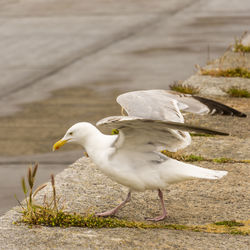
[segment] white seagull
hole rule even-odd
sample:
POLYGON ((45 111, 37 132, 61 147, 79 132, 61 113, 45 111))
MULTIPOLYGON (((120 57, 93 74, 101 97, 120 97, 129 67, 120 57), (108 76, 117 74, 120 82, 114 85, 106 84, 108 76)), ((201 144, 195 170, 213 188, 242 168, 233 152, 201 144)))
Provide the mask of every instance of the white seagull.
MULTIPOLYGON (((166 188, 169 184, 176 183, 194 178, 211 179, 219 179, 226 175, 227 171, 210 170, 175 160, 161 153, 161 150, 166 149, 173 152, 186 147, 191 143, 191 138, 189 132, 204 133, 222 135, 229 135, 215 130, 185 124, 181 110, 199 114, 214 113, 223 113, 219 108, 212 107, 210 99, 210 108, 190 95, 186 95, 164 90, 146 90, 130 92, 118 96, 117 101, 122 107, 127 112, 128 116, 114 116, 105 118, 97 122, 97 126, 104 129, 108 129, 109 135, 103 133, 93 125, 87 122, 81 122, 76 124, 69 128, 63 138, 54 144, 53 149, 54 151, 66 143, 73 143, 80 144, 86 151, 89 156, 102 172, 115 181, 129 188, 128 194, 125 200, 118 206, 108 211, 96 214, 99 216, 109 216, 113 215, 131 199, 131 191, 157 190, 160 199, 162 210, 162 215, 147 220, 156 221, 163 220, 166 216, 166 211, 164 203, 162 189, 166 188), (110 135, 112 129, 117 129, 120 133, 115 135, 110 135)), ((221 104, 223 108, 231 110, 231 108, 221 104)))

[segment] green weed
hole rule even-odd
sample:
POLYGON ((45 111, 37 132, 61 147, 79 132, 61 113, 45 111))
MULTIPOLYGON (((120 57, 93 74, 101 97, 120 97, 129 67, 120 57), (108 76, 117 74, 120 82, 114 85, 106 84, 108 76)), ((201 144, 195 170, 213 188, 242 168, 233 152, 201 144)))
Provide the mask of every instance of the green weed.
POLYGON ((237 68, 232 68, 224 70, 222 69, 211 69, 209 70, 205 69, 201 69, 200 71, 202 75, 209 75, 215 77, 237 77, 246 78, 250 78, 250 71, 248 69, 239 67, 235 67, 237 68))
POLYGON ((237 160, 229 158, 224 157, 218 158, 209 158, 198 155, 191 154, 189 155, 181 154, 178 152, 172 152, 165 150, 163 150, 162 153, 171 158, 182 161, 187 162, 195 162, 204 161, 218 163, 249 163, 250 161, 250 160, 237 160))
POLYGON ((201 90, 197 87, 196 87, 186 84, 185 85, 181 83, 175 83, 169 86, 171 90, 186 94, 198 94, 200 91, 201 90))
POLYGON ((244 45, 240 43, 236 43, 234 47, 234 51, 237 52, 249 53, 250 51, 250 46, 244 46, 244 45))
POLYGON ((246 89, 235 86, 233 86, 228 89, 222 91, 226 92, 230 97, 247 98, 250 98, 250 92, 246 89))
POLYGON ((236 220, 232 220, 230 221, 224 221, 216 222, 213 224, 218 225, 223 225, 229 227, 233 227, 237 226, 235 227, 244 226, 244 224, 240 222, 234 221, 236 220))
POLYGON ((24 193, 25 197, 25 202, 24 206, 21 202, 18 201, 22 209, 22 215, 23 213, 22 222, 24 222, 30 224, 40 224, 37 222, 44 220, 51 220, 51 218, 57 215, 58 211, 58 203, 60 199, 56 197, 56 192, 54 175, 51 175, 51 182, 53 193, 52 197, 49 201, 45 195, 43 201, 43 205, 35 204, 34 199, 38 192, 40 191, 48 185, 44 184, 40 185, 34 192, 33 190, 35 183, 35 179, 38 167, 38 163, 37 165, 36 163, 34 167, 28 167, 27 184, 24 177, 22 179, 22 189, 24 193))
POLYGON ((244 32, 242 36, 240 38, 236 38, 235 41, 234 47, 234 51, 237 52, 249 53, 250 51, 250 46, 246 46, 242 44, 243 37, 244 38, 247 34, 247 32, 244 32))

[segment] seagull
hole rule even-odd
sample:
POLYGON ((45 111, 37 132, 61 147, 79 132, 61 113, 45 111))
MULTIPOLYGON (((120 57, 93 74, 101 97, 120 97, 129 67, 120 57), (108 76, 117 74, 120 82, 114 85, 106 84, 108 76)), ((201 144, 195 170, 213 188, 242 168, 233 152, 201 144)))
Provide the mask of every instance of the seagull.
POLYGON ((115 116, 107 117, 97 122, 96 126, 86 122, 79 122, 69 128, 64 137, 53 145, 53 151, 58 149, 66 143, 75 143, 80 145, 84 148, 88 155, 100 170, 111 179, 120 184, 128 187, 128 193, 126 199, 116 207, 108 211, 95 214, 98 216, 114 216, 131 198, 131 192, 136 191, 157 190, 160 201, 162 212, 158 217, 146 219, 152 221, 157 221, 164 220, 167 215, 162 190, 171 184, 176 183, 195 178, 208 179, 212 180, 219 179, 226 175, 227 171, 212 170, 181 162, 164 155, 161 151, 167 149, 168 151, 175 152, 188 146, 191 142, 190 132, 203 133, 226 136, 228 133, 221 132, 216 130, 192 125, 184 123, 184 118, 180 110, 198 114, 222 114, 243 116, 242 113, 222 104, 214 103, 212 100, 194 97, 190 95, 177 94, 173 91, 159 90, 145 90, 125 93, 117 97, 117 101, 128 115, 124 116, 115 116), (112 128, 118 130, 118 134, 111 135, 112 128), (97 128, 98 126, 102 132, 97 128))

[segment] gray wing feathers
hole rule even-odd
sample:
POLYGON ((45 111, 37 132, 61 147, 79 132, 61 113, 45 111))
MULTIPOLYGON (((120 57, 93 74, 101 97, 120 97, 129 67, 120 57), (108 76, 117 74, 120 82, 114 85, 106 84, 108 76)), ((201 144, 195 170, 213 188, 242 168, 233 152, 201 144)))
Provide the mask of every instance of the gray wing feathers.
POLYGON ((150 90, 148 91, 135 91, 126 93, 121 95, 117 97, 117 102, 125 109, 129 116, 133 116, 156 120, 165 120, 179 122, 184 122, 184 118, 179 109, 178 101, 166 95, 165 90, 150 90))
POLYGON ((133 147, 146 146, 154 150, 158 150, 167 149, 170 151, 177 151, 177 150, 185 147, 191 143, 191 139, 188 132, 193 132, 213 134, 224 135, 228 135, 225 133, 209 129, 181 123, 176 122, 145 119, 139 117, 123 116, 114 116, 112 117, 108 117, 101 120, 97 123, 97 127, 98 126, 110 129, 118 129, 121 134, 117 143, 117 147, 123 147, 127 145, 133 151, 133 147))
POLYGON ((151 120, 134 117, 122 116, 115 116, 102 119, 97 124, 100 128, 111 129, 119 129, 119 136, 115 146, 118 148, 126 148, 131 151, 132 150, 140 151, 140 150, 149 152, 154 151, 159 151, 164 149, 168 149, 170 151, 176 151, 187 146, 191 143, 191 139, 189 133, 178 131, 173 130, 164 125, 166 124, 159 121, 159 123, 155 120, 151 120))
POLYGON ((111 129, 118 129, 120 132, 115 144, 115 148, 122 148, 131 151, 135 149, 150 152, 157 150, 167 149, 170 151, 176 151, 187 146, 191 143, 191 139, 189 132, 223 135, 227 135, 229 134, 209 129, 186 124, 184 124, 184 119, 180 111, 181 110, 199 114, 205 114, 210 112, 211 103, 209 107, 203 103, 201 100, 190 95, 182 94, 176 92, 163 90, 146 90, 144 91, 134 91, 123 94, 117 97, 117 102, 124 108, 128 115, 129 116, 116 116, 104 118, 97 123, 97 126, 108 129, 110 134, 111 129))
POLYGON ((117 97, 117 102, 127 111, 128 115, 136 116, 151 119, 165 120, 179 122, 184 122, 183 116, 180 112, 180 110, 201 115, 206 114, 212 114, 229 115, 241 117, 246 117, 246 114, 243 113, 221 103, 203 97, 193 96, 188 94, 184 94, 169 90, 146 90, 144 91, 136 91, 125 93, 117 97))
POLYGON ((230 135, 227 133, 223 132, 193 125, 175 122, 158 120, 144 119, 144 118, 128 116, 110 116, 112 117, 107 117, 99 121, 98 120, 97 126, 103 126, 108 127, 111 129, 113 128, 118 129, 122 129, 126 127, 130 127, 136 129, 144 129, 146 126, 156 130, 165 129, 169 129, 180 130, 188 132, 193 132, 210 134, 217 135, 230 135))

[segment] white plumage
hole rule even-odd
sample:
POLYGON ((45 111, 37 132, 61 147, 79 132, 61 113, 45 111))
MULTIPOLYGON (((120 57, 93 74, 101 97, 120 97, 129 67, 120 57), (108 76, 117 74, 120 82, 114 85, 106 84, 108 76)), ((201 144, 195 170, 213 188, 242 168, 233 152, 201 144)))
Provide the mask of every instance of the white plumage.
POLYGON ((89 123, 83 122, 75 124, 68 130, 63 138, 53 146, 55 150, 67 142, 73 142, 79 144, 85 149, 89 156, 102 172, 115 181, 129 188, 129 192, 125 201, 117 207, 109 211, 97 215, 106 216, 115 214, 130 198, 131 191, 157 190, 160 198, 163 211, 162 215, 151 220, 157 221, 166 218, 166 212, 163 200, 162 190, 170 184, 194 178, 213 179, 218 179, 226 175, 226 171, 211 170, 199 167, 172 159, 161 153, 162 148, 171 151, 176 151, 187 146, 191 143, 191 138, 188 132, 194 132, 214 134, 227 135, 226 133, 185 124, 180 109, 184 109, 191 112, 200 113, 209 113, 205 105, 200 103, 196 99, 193 103, 190 98, 184 102, 175 97, 172 93, 161 90, 152 90, 150 91, 138 91, 123 94, 117 98, 118 103, 126 110, 128 116, 116 116, 105 118, 98 122, 97 126, 105 130, 118 129, 120 134, 114 135, 109 135, 101 133, 96 127, 89 123))

